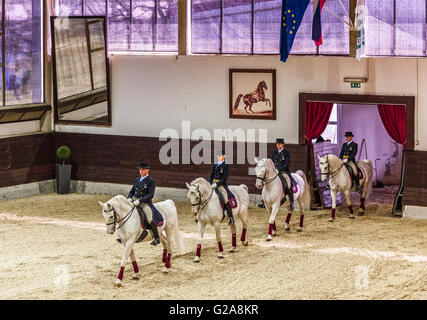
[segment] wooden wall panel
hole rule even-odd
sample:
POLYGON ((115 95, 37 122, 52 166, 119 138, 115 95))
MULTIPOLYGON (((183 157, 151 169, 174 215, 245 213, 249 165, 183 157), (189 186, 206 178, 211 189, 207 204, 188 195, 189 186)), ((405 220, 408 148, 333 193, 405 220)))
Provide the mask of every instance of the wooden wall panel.
MULTIPOLYGON (((88 181, 130 184, 138 174, 136 167, 139 162, 148 162, 152 167, 151 175, 156 179, 157 187, 172 187, 185 188, 185 182, 189 182, 198 177, 202 176, 208 178, 211 168, 210 164, 195 165, 191 164, 177 164, 163 165, 159 159, 159 151, 166 142, 160 141, 156 138, 85 134, 67 133, 55 133, 55 143, 57 147, 64 144, 69 146, 72 151, 71 162, 73 166, 72 173, 72 179, 88 181)), ((249 163, 232 165, 229 180, 229 184, 246 184, 251 192, 258 192, 255 187, 255 176, 248 176, 249 163)), ((286 145, 292 151, 292 171, 300 169, 306 172, 307 158, 305 145, 286 145)), ((233 148, 234 163, 237 163, 237 143, 234 143, 233 148)), ((267 146, 269 156, 275 147, 273 143, 267 146)), ((199 142, 191 141, 189 146, 193 147, 199 142)), ((257 143, 254 150, 259 151, 257 143)), ((180 140, 180 145, 184 142, 180 140)))
POLYGON ((427 151, 405 151, 405 170, 404 181, 403 204, 406 205, 423 206, 427 206, 427 151))
POLYGON ((52 179, 55 177, 54 170, 55 157, 54 144, 54 133, 48 133, 46 134, 37 134, 6 138, 0 139, 0 187, 5 187, 33 182, 52 179))

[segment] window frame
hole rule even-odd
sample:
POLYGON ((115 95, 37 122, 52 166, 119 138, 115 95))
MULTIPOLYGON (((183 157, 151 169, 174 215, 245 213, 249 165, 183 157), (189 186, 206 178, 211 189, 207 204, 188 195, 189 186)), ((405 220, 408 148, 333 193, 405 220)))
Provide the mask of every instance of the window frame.
POLYGON ((51 106, 46 102, 45 69, 46 71, 45 60, 46 30, 47 30, 45 18, 46 16, 47 4, 45 0, 40 0, 40 13, 41 29, 40 40, 41 44, 40 48, 41 62, 41 68, 40 73, 41 77, 40 81, 41 87, 41 93, 42 101, 40 102, 26 103, 7 105, 6 92, 6 63, 5 59, 6 51, 6 0, 1 0, 2 11, 1 15, 2 19, 0 34, 2 46, 2 57, 0 65, 1 66, 2 82, 2 100, 0 107, 0 125, 19 122, 34 121, 39 121, 46 115, 47 111, 51 111, 51 106), (19 114, 18 119, 9 121, 1 121, 5 117, 12 114, 19 114), (27 114, 32 113, 40 111, 40 116, 32 117, 27 114))

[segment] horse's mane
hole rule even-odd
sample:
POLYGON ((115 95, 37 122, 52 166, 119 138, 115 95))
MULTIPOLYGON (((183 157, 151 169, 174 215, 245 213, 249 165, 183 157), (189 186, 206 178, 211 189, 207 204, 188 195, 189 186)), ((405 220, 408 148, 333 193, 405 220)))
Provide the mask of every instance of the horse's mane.
POLYGON ((130 206, 129 201, 128 203, 127 198, 122 195, 118 195, 109 200, 107 202, 117 210, 128 210, 130 206))
POLYGON ((206 185, 210 183, 205 179, 206 178, 201 177, 195 179, 189 184, 192 185, 203 185, 201 186, 206 185))

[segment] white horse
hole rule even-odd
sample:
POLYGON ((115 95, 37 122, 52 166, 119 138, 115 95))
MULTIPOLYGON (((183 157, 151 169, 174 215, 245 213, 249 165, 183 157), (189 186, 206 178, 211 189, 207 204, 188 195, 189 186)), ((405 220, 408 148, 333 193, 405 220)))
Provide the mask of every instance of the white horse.
MULTIPOLYGON (((268 232, 267 241, 271 241, 272 237, 276 235, 276 228, 275 221, 280 205, 281 200, 286 195, 283 191, 282 182, 278 176, 279 174, 275 168, 273 161, 270 159, 266 159, 258 160, 255 158, 256 165, 255 169, 256 177, 256 183, 255 185, 257 189, 262 189, 262 197, 266 208, 270 215, 269 222, 269 230, 268 232)), ((306 212, 310 210, 311 203, 310 188, 304 172, 299 169, 296 173, 292 173, 292 176, 297 183, 297 190, 294 194, 294 200, 298 201, 300 212, 300 223, 297 231, 302 231, 305 211, 306 212)), ((292 212, 288 198, 284 204, 287 208, 288 212, 285 222, 285 230, 290 231, 289 224, 292 212)))
MULTIPOLYGON (((102 207, 102 213, 104 217, 107 228, 107 233, 112 234, 116 232, 118 237, 122 242, 125 248, 123 256, 120 265, 120 272, 114 286, 120 287, 123 276, 125 266, 130 255, 133 266, 134 273, 132 279, 138 280, 139 268, 136 261, 133 246, 143 230, 141 224, 137 208, 122 195, 118 195, 109 200, 105 203, 99 202, 102 207)), ((167 273, 171 266, 172 244, 175 245, 179 252, 183 253, 184 247, 183 240, 178 227, 177 210, 175 204, 172 200, 168 200, 156 203, 154 205, 162 215, 164 220, 163 225, 158 229, 160 240, 163 246, 163 253, 162 260, 165 264, 163 272, 167 273)), ((151 211, 147 211, 147 218, 149 224, 152 220, 151 211)))
MULTIPOLYGON (((345 168, 343 160, 332 154, 327 155, 322 157, 318 156, 319 162, 319 166, 322 176, 321 180, 324 182, 329 179, 330 190, 332 199, 332 211, 330 219, 329 217, 329 222, 333 222, 335 218, 336 204, 336 196, 339 191, 344 192, 351 219, 354 219, 354 217, 350 195, 350 191, 355 191, 355 187, 352 188, 352 179, 348 170, 345 168)), ((359 215, 364 215, 365 207, 365 200, 372 185, 371 181, 373 176, 373 168, 371 160, 364 160, 362 161, 357 161, 357 165, 362 172, 363 176, 359 181, 359 187, 360 202, 359 215)))
MULTIPOLYGON (((201 254, 201 245, 205 228, 208 223, 214 226, 219 250, 218 258, 223 258, 223 247, 221 237, 221 230, 220 226, 225 217, 219 201, 219 197, 206 179, 202 178, 198 178, 189 183, 185 183, 188 190, 187 196, 190 200, 192 207, 192 213, 197 216, 198 226, 198 238, 196 255, 194 262, 199 263, 201 254)), ((236 208, 232 209, 233 216, 238 216, 243 225, 241 237, 241 241, 244 246, 249 245, 246 239, 246 235, 248 227, 248 214, 249 196, 247 186, 243 184, 239 186, 229 186, 230 191, 235 195, 238 203, 236 208)), ((236 224, 230 225, 232 233, 232 247, 227 251, 234 252, 236 248, 236 224)))

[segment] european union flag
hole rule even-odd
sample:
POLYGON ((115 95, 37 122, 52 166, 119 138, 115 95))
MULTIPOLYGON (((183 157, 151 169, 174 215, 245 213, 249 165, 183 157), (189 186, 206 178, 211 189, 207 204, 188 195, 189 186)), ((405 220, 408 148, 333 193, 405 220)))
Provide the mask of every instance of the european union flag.
POLYGON ((290 52, 298 29, 300 25, 310 0, 283 0, 282 5, 281 37, 280 42, 280 53, 282 62, 286 62, 287 59, 290 52))

